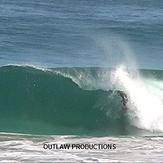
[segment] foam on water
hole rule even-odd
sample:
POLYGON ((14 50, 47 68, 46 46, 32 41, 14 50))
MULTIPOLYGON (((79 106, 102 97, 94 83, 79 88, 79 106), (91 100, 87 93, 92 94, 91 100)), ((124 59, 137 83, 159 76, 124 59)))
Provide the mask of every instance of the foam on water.
POLYGON ((115 73, 115 77, 118 82, 119 85, 125 89, 125 91, 130 99, 128 104, 130 109, 130 113, 133 114, 134 112, 134 116, 130 116, 133 118, 134 123, 137 127, 153 131, 163 131, 163 106, 162 91, 162 87, 163 83, 161 81, 157 81, 149 80, 148 78, 148 82, 144 81, 139 75, 135 76, 131 76, 124 67, 125 66, 122 66, 118 67, 115 73))
POLYGON ((163 149, 163 137, 125 137, 127 138, 121 137, 89 137, 67 136, 55 136, 23 135, 4 133, 0 133, 0 143, 1 147, 0 152, 1 153, 0 158, 0 162, 48 162, 79 162, 83 163, 90 162, 88 163, 111 162, 109 163, 118 162, 162 162, 163 157, 162 153, 163 149), (66 143, 75 144, 79 143, 86 144, 104 144, 115 143, 117 147, 115 150, 84 150, 74 149, 54 150, 56 149, 51 150, 49 149, 45 150, 43 147, 43 143, 58 144, 62 144, 66 143))

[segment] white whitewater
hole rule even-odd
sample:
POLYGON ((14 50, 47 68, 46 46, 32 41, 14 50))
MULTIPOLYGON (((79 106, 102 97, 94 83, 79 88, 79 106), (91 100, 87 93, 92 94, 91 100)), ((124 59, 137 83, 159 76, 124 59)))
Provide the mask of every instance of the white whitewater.
POLYGON ((163 86, 163 82, 148 79, 144 79, 139 76, 138 73, 135 75, 130 74, 124 67, 125 66, 121 66, 116 69, 114 76, 114 79, 119 86, 125 91, 129 99, 128 106, 130 109, 129 113, 131 118, 132 118, 134 125, 135 125, 140 128, 146 129, 152 131, 163 131, 163 89, 162 91, 163 86))

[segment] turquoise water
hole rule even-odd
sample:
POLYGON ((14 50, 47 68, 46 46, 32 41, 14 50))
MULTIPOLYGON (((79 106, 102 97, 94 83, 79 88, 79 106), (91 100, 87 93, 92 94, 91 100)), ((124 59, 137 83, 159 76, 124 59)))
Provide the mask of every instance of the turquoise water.
MULTIPOLYGON (((124 104, 123 100, 118 91, 123 89, 114 86, 109 77, 113 70, 106 68, 64 68, 42 69, 26 66, 15 66, 12 65, 8 66, 0 67, 0 106, 1 110, 0 121, 0 127, 1 131, 18 133, 52 135, 58 134, 71 135, 91 135, 97 136, 116 135, 114 136, 123 135, 140 135, 149 133, 140 126, 136 126, 132 124, 133 119, 130 119, 130 115, 125 111, 123 110, 124 104)), ((141 75, 149 82, 153 79, 158 81, 162 81, 163 77, 162 71, 154 70, 140 70, 141 75)), ((155 92, 159 86, 159 91, 161 91, 159 84, 153 82, 155 92)), ((134 104, 127 106, 132 108, 134 104)))

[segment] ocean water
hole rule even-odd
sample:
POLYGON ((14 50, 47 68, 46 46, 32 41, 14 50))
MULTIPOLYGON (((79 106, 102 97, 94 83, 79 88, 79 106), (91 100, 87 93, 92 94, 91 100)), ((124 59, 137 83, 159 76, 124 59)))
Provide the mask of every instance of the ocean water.
POLYGON ((163 126, 163 45, 163 1, 159 0, 62 0, 35 0, 31 1, 23 0, 0 0, 0 7, 0 124, 0 162, 163 162, 163 142, 162 138, 163 126), (44 149, 44 143, 53 144, 116 144, 116 149, 44 149), (124 92, 123 97, 119 92, 124 92))

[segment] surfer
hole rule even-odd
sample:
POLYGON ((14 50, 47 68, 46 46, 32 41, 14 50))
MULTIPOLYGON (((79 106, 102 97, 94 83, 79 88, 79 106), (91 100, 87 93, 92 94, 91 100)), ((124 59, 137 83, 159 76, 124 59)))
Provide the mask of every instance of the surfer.
POLYGON ((122 100, 121 103, 122 101, 123 106, 122 107, 123 111, 127 111, 128 109, 127 105, 128 99, 126 93, 122 91, 117 91, 120 96, 121 96, 122 100))

